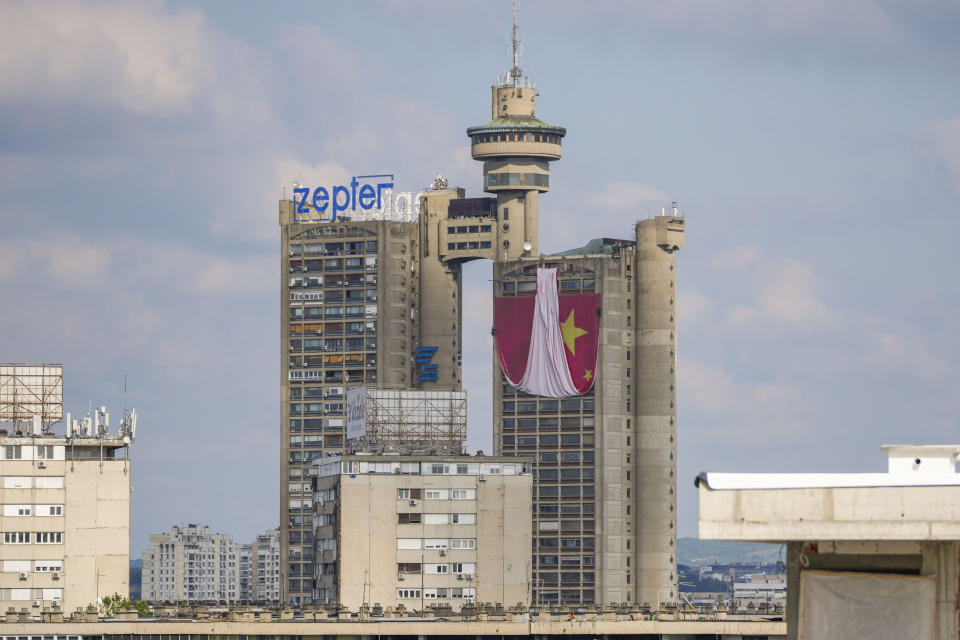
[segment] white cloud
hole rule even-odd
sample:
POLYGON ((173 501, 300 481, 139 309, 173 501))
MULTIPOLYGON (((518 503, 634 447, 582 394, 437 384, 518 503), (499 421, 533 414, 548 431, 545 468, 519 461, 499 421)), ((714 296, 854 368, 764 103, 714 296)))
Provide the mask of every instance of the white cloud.
POLYGON ((250 68, 248 50, 234 42, 224 47, 224 39, 207 23, 200 11, 182 7, 171 13, 163 4, 154 2, 129 4, 53 2, 37 3, 6 3, 0 25, 0 90, 7 100, 69 100, 70 104, 113 105, 136 114, 169 115, 201 104, 220 114, 260 107, 251 93, 238 101, 236 84, 245 74, 232 74, 230 90, 224 90, 222 72, 232 68, 250 68))
POLYGON ((913 327, 902 325, 890 329, 874 331, 870 336, 873 350, 866 359, 870 367, 910 374, 926 380, 958 377, 958 367, 930 351, 921 332, 913 327))
POLYGON ((836 328, 840 324, 841 314, 828 306, 820 297, 824 286, 809 264, 792 258, 772 260, 765 257, 759 248, 753 245, 743 245, 720 253, 709 262, 711 268, 729 273, 723 276, 726 282, 741 285, 744 292, 752 300, 735 302, 723 314, 729 327, 743 327, 792 328, 807 332, 836 328), (743 281, 737 282, 732 280, 738 272, 743 281))

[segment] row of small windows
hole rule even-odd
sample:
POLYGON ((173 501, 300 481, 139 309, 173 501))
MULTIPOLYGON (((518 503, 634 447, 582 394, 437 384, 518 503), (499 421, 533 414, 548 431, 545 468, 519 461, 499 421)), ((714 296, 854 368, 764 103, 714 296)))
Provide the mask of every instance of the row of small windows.
POLYGON ((331 369, 319 370, 314 368, 301 370, 297 369, 288 371, 288 380, 292 382, 318 382, 338 384, 346 384, 366 382, 377 382, 377 372, 374 368, 369 370, 355 369, 331 369))
MULTIPOLYGON (((330 318, 335 317, 370 317, 375 318, 377 315, 377 304, 355 305, 347 305, 329 304, 324 306, 310 307, 291 307, 289 317, 290 320, 330 318)), ((377 299, 374 295, 372 300, 377 299)))
POLYGON ((336 258, 328 258, 323 260, 305 261, 291 261, 289 269, 292 272, 300 270, 305 271, 319 270, 327 271, 362 270, 360 269, 372 270, 376 270, 377 266, 377 256, 360 257, 336 258))
POLYGON ((453 490, 441 489, 403 488, 397 489, 397 500, 404 500, 410 499, 415 500, 421 499, 436 500, 444 500, 448 499, 461 500, 471 500, 475 499, 475 489, 451 489, 453 490))
MULTIPOLYGON (((306 279, 306 287, 325 286, 329 289, 340 287, 375 287, 377 283, 377 273, 362 274, 346 273, 330 273, 323 275, 297 276, 306 279)), ((321 299, 323 298, 312 298, 306 293, 291 292, 291 299, 321 299)), ((291 263, 290 272, 301 271, 299 267, 295 269, 293 265, 298 263, 291 263)), ((315 269, 304 266, 302 271, 307 272, 315 269)), ((314 261, 307 261, 306 265, 312 265, 314 261)), ((320 269, 319 265, 316 270, 320 269)))
POLYGON ((469 226, 464 226, 448 227, 447 231, 451 234, 480 233, 487 233, 492 231, 492 225, 471 225, 469 226))
POLYGON ((417 550, 421 549, 428 550, 471 550, 476 549, 476 539, 471 538, 459 539, 432 539, 410 538, 397 538, 397 549, 417 550))
POLYGON ((447 243, 447 249, 451 251, 456 250, 488 249, 492 247, 492 243, 489 241, 479 241, 475 242, 447 243))
POLYGON ((538 402, 536 399, 513 401, 504 401, 502 404, 503 412, 508 413, 512 413, 515 411, 522 413, 528 413, 537 412, 538 408, 541 414, 543 413, 560 411, 569 412, 567 411, 579 412, 582 407, 586 411, 593 411, 595 406, 593 398, 569 398, 560 400, 552 399, 542 399, 538 402))
POLYGON ((573 480, 587 480, 592 481, 595 477, 595 469, 587 467, 582 469, 578 468, 563 468, 559 469, 553 468, 542 468, 538 470, 538 481, 573 480))
POLYGON ((595 548, 595 538, 591 537, 579 538, 565 538, 547 537, 535 540, 534 543, 538 548, 578 549, 583 548, 591 549, 595 548))
POLYGON ((583 513, 586 514, 595 514, 595 504, 591 502, 587 503, 565 503, 561 504, 553 503, 545 503, 539 504, 539 513, 542 515, 554 515, 567 514, 574 515, 583 513))
POLYGON ((413 589, 397 589, 397 599, 421 599, 421 592, 423 598, 429 599, 442 598, 465 599, 471 600, 475 598, 475 588, 448 588, 422 589, 417 588, 413 589))
POLYGON ((291 359, 290 364, 290 368, 307 367, 317 367, 333 365, 338 365, 375 367, 377 363, 377 356, 375 352, 369 353, 347 353, 298 357, 291 359))
POLYGON ((330 338, 322 339, 318 338, 306 339, 291 339, 289 343, 291 351, 360 351, 367 350, 374 351, 377 347, 377 340, 375 336, 367 336, 369 337, 345 338, 330 338))
POLYGON ((310 323, 298 324, 289 324, 289 330, 291 334, 336 335, 349 334, 375 333, 377 330, 377 320, 364 320, 366 321, 340 322, 310 323))
POLYGON ((7 445, 2 448, 4 459, 13 460, 24 459, 25 454, 27 459, 32 459, 31 454, 31 449, 36 459, 53 459, 57 457, 62 459, 63 455, 63 447, 55 447, 51 445, 24 446, 22 445, 7 445), (55 449, 60 455, 55 457, 55 449))
POLYGON ((501 142, 540 142, 554 144, 561 144, 561 136, 552 134, 534 133, 495 133, 474 135, 472 139, 474 144, 480 143, 501 142))
POLYGON ((485 187, 510 186, 526 186, 549 187, 549 175, 537 173, 487 173, 484 182, 485 187))
MULTIPOLYGON (((567 429, 578 428, 586 430, 594 428, 594 418, 590 416, 582 417, 574 416, 559 418, 541 417, 538 424, 538 419, 534 417, 526 418, 504 418, 502 422, 504 431, 537 429, 538 428, 556 428, 567 429)), ((583 444, 593 446, 593 434, 589 434, 589 443, 585 433, 583 444)), ((570 442, 562 442, 562 444, 574 444, 570 442)), ((529 444, 528 440, 521 444, 529 444)))
POLYGON ((542 485, 537 488, 537 493, 540 498, 575 497, 580 497, 582 496, 591 497, 595 496, 595 487, 591 485, 580 486, 576 485, 566 485, 562 486, 550 485, 542 485))
POLYGON ((425 513, 413 512, 411 513, 399 513, 397 523, 400 524, 415 524, 436 525, 459 524, 476 524, 476 514, 472 513, 425 513))
POLYGON ((333 255, 364 253, 376 252, 378 247, 377 240, 368 240, 366 241, 334 242, 299 244, 291 244, 289 251, 290 255, 308 255, 312 254, 333 255))
POLYGON ((545 446, 561 444, 562 445, 581 445, 582 437, 583 434, 561 434, 559 437, 555 434, 546 434, 538 436, 533 435, 527 436, 503 436, 503 445, 534 446, 538 445, 545 446))
POLYGON ((15 532, 4 532, 4 544, 29 544, 33 543, 40 544, 62 544, 62 532, 53 532, 49 531, 35 532, 13 531, 15 532))
POLYGON ((63 505, 51 505, 47 504, 41 505, 26 505, 8 504, 3 506, 3 517, 29 516, 33 515, 38 516, 59 516, 63 515, 63 505))
MULTIPOLYGON (((560 281, 559 286, 560 293, 595 292, 595 278, 584 278, 582 279, 564 279, 560 281)), ((506 281, 502 283, 502 295, 535 295, 536 291, 536 280, 526 280, 524 281, 506 281)))

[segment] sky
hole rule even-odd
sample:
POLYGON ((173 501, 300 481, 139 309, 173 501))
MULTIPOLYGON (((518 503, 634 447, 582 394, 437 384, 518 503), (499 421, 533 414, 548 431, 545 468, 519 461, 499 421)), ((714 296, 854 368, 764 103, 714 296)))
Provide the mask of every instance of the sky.
MULTIPOLYGON (((439 171, 474 197, 481 195, 481 165, 471 160, 465 128, 489 120, 490 85, 508 68, 509 1, 205 2, 0 2, 0 362, 63 362, 66 410, 83 414, 90 402, 120 410, 125 400, 141 414, 132 459, 132 555, 136 557, 149 536, 179 523, 202 522, 246 542, 279 520, 280 258, 277 201, 294 182, 327 186, 359 174, 394 172, 400 190, 418 191, 439 171)), ((562 251, 599 236, 632 238, 633 224, 678 201, 688 233, 678 261, 679 533, 697 535, 696 473, 709 471, 879 471, 885 469, 882 443, 957 443, 960 396, 958 205, 960 193, 960 4, 945 0, 774 3, 763 0, 523 1, 519 16, 525 46, 521 66, 538 87, 538 117, 567 129, 562 159, 552 165, 551 191, 541 199, 540 251, 562 251)), ((469 445, 491 450, 490 263, 470 263, 465 270, 464 334, 484 337, 466 342, 463 376, 469 399, 469 445)))

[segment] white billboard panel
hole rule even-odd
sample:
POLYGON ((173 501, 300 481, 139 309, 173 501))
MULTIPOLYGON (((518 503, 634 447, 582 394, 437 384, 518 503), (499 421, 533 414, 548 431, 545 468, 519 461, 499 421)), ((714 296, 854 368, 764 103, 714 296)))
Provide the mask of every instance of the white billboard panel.
POLYGON ((346 401, 346 435, 348 440, 360 438, 366 435, 366 406, 367 396, 366 387, 360 386, 347 389, 346 401))

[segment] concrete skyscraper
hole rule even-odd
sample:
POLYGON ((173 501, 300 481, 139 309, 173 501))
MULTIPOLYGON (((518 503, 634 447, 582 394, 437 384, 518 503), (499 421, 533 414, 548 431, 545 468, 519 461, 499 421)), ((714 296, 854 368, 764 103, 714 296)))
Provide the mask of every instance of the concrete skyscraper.
POLYGON ((559 159, 566 130, 537 119, 536 91, 522 75, 515 52, 513 67, 492 89, 491 121, 468 129, 473 158, 483 163, 483 189, 495 197, 465 198, 464 190, 448 188, 441 176, 416 198, 416 215, 397 216, 380 197, 391 198, 392 176, 355 177, 348 186, 314 189, 296 188, 297 198, 281 201, 282 263, 281 587, 285 603, 305 603, 311 599, 314 552, 310 487, 317 457, 343 453, 346 436, 345 394, 348 386, 365 385, 388 390, 461 391, 462 264, 477 259, 493 260, 495 308, 526 309, 518 316, 495 316, 494 454, 535 458, 532 568, 534 602, 655 602, 676 601, 676 267, 673 253, 683 246, 684 220, 677 212, 636 223, 634 240, 597 239, 580 248, 551 256, 539 253, 539 195, 550 190, 549 163, 559 159), (563 390, 541 393, 500 371, 507 341, 524 367, 535 330, 531 321, 541 273, 555 279, 553 302, 570 314, 545 327, 558 347, 544 356, 564 370, 563 390))

